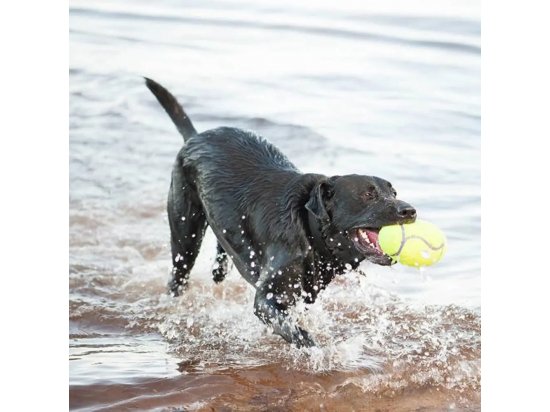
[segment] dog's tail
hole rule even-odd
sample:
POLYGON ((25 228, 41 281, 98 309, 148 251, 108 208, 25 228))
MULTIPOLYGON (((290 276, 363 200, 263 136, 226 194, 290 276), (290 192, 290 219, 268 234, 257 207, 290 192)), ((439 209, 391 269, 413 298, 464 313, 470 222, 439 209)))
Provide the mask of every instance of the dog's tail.
POLYGON ((161 85, 151 79, 144 77, 146 84, 150 91, 154 94, 158 101, 170 117, 176 126, 179 132, 183 136, 184 141, 197 133, 191 121, 181 106, 173 95, 161 85))

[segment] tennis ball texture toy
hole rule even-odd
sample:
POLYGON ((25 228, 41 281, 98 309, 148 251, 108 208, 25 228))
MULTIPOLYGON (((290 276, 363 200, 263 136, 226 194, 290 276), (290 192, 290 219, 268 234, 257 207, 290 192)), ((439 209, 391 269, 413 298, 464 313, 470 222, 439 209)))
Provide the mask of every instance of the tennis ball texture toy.
POLYGON ((414 267, 429 266, 439 262, 445 253, 446 249, 446 238, 442 231, 436 226, 429 222, 417 219, 414 223, 394 225, 382 227, 379 233, 378 241, 382 251, 394 259, 394 261, 405 265, 414 267))

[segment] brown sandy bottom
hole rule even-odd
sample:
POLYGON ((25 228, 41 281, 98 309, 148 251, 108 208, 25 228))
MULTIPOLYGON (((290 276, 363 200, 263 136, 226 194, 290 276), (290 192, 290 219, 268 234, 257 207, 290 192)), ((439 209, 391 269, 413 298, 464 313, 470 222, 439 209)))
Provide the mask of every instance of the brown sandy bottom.
POLYGON ((455 391, 439 386, 407 384, 401 381, 393 381, 382 384, 374 391, 365 391, 364 386, 370 385, 378 378, 366 372, 314 374, 289 371, 282 365, 271 365, 242 370, 230 369, 217 373, 207 374, 188 372, 176 378, 147 380, 130 384, 100 384, 89 386, 70 386, 70 409, 95 410, 150 410, 191 411, 255 411, 259 410, 280 411, 439 411, 455 410, 460 411, 480 411, 480 394, 478 389, 455 391))

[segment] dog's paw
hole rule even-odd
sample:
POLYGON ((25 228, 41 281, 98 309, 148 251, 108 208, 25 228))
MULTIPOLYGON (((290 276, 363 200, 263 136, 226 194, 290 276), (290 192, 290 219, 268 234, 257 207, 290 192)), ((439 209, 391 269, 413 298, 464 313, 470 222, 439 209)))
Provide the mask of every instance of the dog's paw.
POLYGON ((274 333, 278 334, 289 343, 296 346, 298 348, 307 347, 311 347, 316 346, 315 342, 308 332, 296 325, 289 319, 279 319, 280 323, 271 324, 275 327, 273 328, 274 333))
POLYGON ((228 272, 228 266, 227 261, 222 261, 224 262, 216 262, 213 267, 212 272, 214 282, 218 283, 222 282, 225 278, 228 272))
POLYGON ((223 281, 230 270, 229 265, 229 260, 227 255, 224 251, 224 253, 220 253, 216 256, 216 260, 212 268, 212 273, 214 282, 219 283, 223 281))
POLYGON ((300 327, 296 327, 296 328, 292 336, 292 342, 297 348, 306 347, 312 347, 317 346, 315 342, 308 332, 300 327))
POLYGON ((170 280, 172 281, 169 281, 167 286, 168 288, 168 292, 172 297, 176 297, 180 296, 183 290, 183 285, 180 284, 174 280, 170 280))
POLYGON ((172 272, 172 278, 167 284, 169 294, 174 297, 180 296, 183 291, 187 288, 188 284, 188 274, 187 276, 183 274, 175 267, 172 272))

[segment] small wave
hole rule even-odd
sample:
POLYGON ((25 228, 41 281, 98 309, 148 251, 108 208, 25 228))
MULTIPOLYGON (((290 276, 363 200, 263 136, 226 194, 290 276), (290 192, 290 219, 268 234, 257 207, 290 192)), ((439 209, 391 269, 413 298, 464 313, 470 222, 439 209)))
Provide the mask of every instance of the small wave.
POLYGON ((458 52, 480 54, 480 46, 461 42, 451 41, 418 39, 374 32, 362 31, 356 29, 309 25, 298 25, 278 22, 258 21, 238 19, 178 16, 174 15, 132 13, 112 10, 107 11, 80 7, 74 7, 69 10, 71 14, 102 18, 153 21, 193 24, 198 25, 227 26, 240 29, 247 28, 278 31, 295 32, 295 33, 345 38, 366 41, 374 41, 402 45, 450 50, 458 52))

